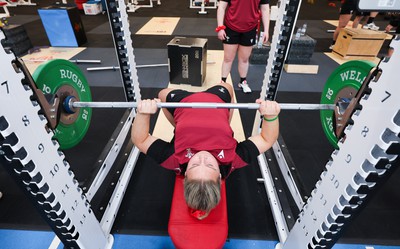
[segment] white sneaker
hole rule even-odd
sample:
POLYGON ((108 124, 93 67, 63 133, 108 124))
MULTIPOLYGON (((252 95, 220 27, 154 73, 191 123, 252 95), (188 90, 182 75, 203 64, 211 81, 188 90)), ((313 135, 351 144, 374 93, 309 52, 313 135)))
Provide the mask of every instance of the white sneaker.
POLYGON ((376 26, 374 22, 367 24, 362 27, 364 29, 368 29, 376 31, 379 30, 379 26, 376 26))
POLYGON ((333 50, 334 45, 333 44, 328 47, 330 48, 328 49, 333 50))
POLYGON ((251 93, 252 91, 248 85, 246 80, 244 81, 243 82, 238 84, 239 88, 242 88, 243 92, 246 93, 251 93))

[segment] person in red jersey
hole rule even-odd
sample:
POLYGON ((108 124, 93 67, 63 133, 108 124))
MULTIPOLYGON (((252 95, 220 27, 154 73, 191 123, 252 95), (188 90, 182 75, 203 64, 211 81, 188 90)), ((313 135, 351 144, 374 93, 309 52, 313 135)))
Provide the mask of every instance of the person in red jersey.
POLYGON ((260 17, 263 25, 263 36, 260 38, 263 39, 263 43, 267 43, 269 36, 269 21, 270 17, 269 4, 269 0, 220 0, 217 11, 217 26, 216 31, 220 40, 223 41, 224 55, 222 66, 221 80, 225 82, 231 70, 232 65, 237 52, 238 58, 238 69, 240 80, 239 86, 243 91, 245 93, 250 93, 251 89, 248 84, 246 79, 249 66, 249 58, 251 54, 253 45, 256 45, 256 39, 260 17))
POLYGON ((137 114, 133 122, 131 135, 133 143, 137 146, 140 151, 156 160, 160 165, 177 173, 185 176, 185 199, 190 208, 201 211, 202 215, 196 218, 203 219, 217 205, 220 199, 220 180, 226 178, 235 170, 257 161, 257 156, 270 148, 277 139, 279 131, 279 125, 278 116, 280 108, 277 102, 257 100, 260 105, 258 110, 263 117, 261 132, 250 137, 245 141, 239 142, 233 137, 233 131, 230 125, 232 110, 227 109, 185 108, 163 108, 163 113, 175 128, 173 141, 167 142, 149 134, 150 116, 157 112, 157 102, 198 102, 231 103, 233 94, 233 90, 231 85, 222 82, 202 92, 195 93, 177 89, 166 88, 160 91, 157 99, 150 99, 139 101, 137 109, 137 114))

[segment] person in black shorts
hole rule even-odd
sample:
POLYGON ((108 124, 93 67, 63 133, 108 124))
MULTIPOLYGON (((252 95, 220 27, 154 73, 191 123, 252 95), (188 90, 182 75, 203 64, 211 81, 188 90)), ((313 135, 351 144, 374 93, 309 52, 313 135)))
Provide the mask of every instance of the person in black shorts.
POLYGON ((279 132, 279 117, 280 108, 278 102, 266 100, 255 100, 260 106, 258 110, 263 117, 260 133, 251 136, 243 141, 238 141, 234 138, 233 130, 230 124, 232 110, 216 108, 207 109, 203 108, 163 108, 162 111, 174 127, 174 138, 170 141, 165 141, 149 134, 150 128, 150 116, 158 111, 157 102, 168 102, 191 103, 205 102, 220 103, 231 103, 233 99, 233 90, 231 84, 222 83, 200 92, 190 92, 179 89, 166 88, 161 90, 158 95, 159 99, 148 99, 139 101, 135 118, 132 125, 131 138, 136 147, 142 152, 153 159, 163 167, 173 171, 177 174, 185 177, 184 184, 184 194, 187 205, 198 213, 197 219, 204 219, 208 214, 218 203, 220 199, 220 179, 225 179, 234 171, 252 164, 257 161, 257 156, 271 148, 277 139, 279 132))
POLYGON ((237 52, 238 58, 238 70, 240 78, 239 86, 243 91, 245 93, 250 93, 251 89, 248 84, 246 79, 249 66, 249 58, 251 54, 253 45, 256 45, 256 37, 260 19, 261 18, 264 30, 262 39, 264 44, 268 41, 269 31, 269 0, 221 0, 219 3, 217 13, 217 21, 218 25, 215 31, 218 33, 218 39, 223 40, 224 54, 224 59, 222 65, 221 81, 225 82, 231 70, 232 65, 237 52))
POLYGON ((379 27, 374 24, 373 21, 375 17, 377 14, 377 12, 360 12, 358 9, 357 4, 357 0, 344 0, 341 6, 338 25, 334 31, 332 44, 330 47, 331 50, 335 44, 339 34, 342 28, 345 28, 351 19, 354 13, 356 15, 355 19, 354 19, 352 27, 357 28, 359 23, 364 16, 369 16, 367 23, 363 26, 363 28, 368 29, 379 30, 379 27))

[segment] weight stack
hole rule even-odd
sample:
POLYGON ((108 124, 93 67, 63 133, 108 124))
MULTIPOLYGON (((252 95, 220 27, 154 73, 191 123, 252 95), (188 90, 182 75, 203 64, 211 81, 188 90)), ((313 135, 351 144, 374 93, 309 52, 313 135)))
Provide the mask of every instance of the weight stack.
POLYGON ((314 52, 316 43, 316 40, 306 35, 304 35, 299 38, 293 39, 290 48, 286 63, 289 64, 309 64, 312 56, 314 52))
POLYGON ((263 45, 263 46, 259 48, 260 47, 255 46, 253 47, 252 52, 250 56, 249 62, 252 64, 267 64, 267 62, 269 55, 270 48, 269 44, 268 46, 263 45))
POLYGON ((9 25, 2 28, 4 33, 6 37, 6 39, 2 41, 3 48, 4 47, 9 48, 14 52, 15 56, 20 56, 26 54, 33 46, 30 39, 29 38, 23 25, 9 25))

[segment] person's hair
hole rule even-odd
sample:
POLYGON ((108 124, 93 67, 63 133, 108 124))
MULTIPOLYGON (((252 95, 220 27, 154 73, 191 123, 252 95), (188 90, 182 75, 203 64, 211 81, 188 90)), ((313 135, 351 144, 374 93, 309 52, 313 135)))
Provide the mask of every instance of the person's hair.
POLYGON ((189 180, 185 177, 184 184, 184 194, 187 205, 191 208, 197 210, 208 212, 217 206, 221 198, 220 193, 220 177, 216 180, 189 180))

